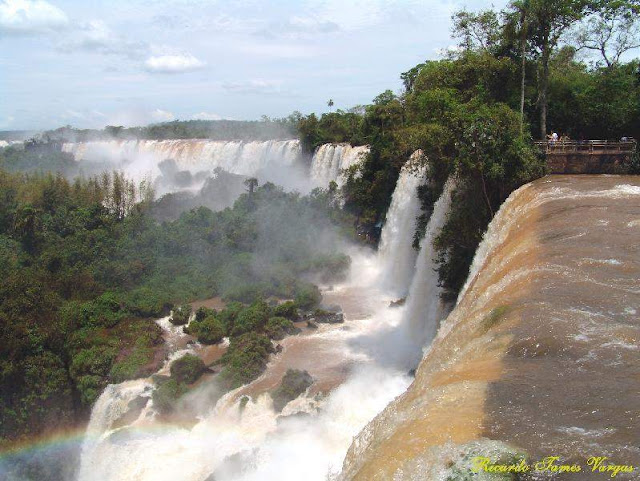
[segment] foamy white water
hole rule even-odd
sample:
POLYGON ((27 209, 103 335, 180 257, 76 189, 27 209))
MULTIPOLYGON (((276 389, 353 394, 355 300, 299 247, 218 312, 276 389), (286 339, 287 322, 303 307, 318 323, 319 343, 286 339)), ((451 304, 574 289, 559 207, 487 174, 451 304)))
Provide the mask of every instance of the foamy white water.
POLYGON ((416 226, 416 219, 420 213, 420 204, 417 193, 417 189, 425 180, 425 167, 418 168, 412 164, 421 153, 416 151, 403 167, 396 185, 383 229, 381 234, 379 250, 382 266, 381 273, 383 285, 400 297, 406 296, 415 268, 415 262, 418 254, 412 245, 416 226))
POLYGON ((324 144, 317 148, 312 159, 310 176, 314 184, 321 187, 326 188, 331 181, 335 181, 340 186, 344 183, 345 179, 343 174, 345 170, 362 161, 364 157, 369 151, 369 146, 358 146, 354 147, 348 144, 324 144))
POLYGON ((77 161, 107 161, 123 169, 130 176, 137 180, 148 178, 154 179, 160 175, 158 164, 167 158, 175 160, 179 168, 193 172, 210 171, 219 168, 231 173, 249 176, 259 176, 270 181, 281 181, 287 177, 278 175, 279 171, 291 168, 299 161, 301 154, 299 140, 279 140, 246 142, 238 141, 217 141, 189 139, 185 140, 150 140, 98 141, 79 143, 63 143, 63 151, 72 153, 77 161))
MULTIPOLYGON (((213 406, 206 403, 208 386, 199 392, 193 392, 185 406, 197 406, 199 422, 191 429, 159 423, 150 416, 124 428, 112 429, 114 416, 109 415, 112 406, 130 401, 132 397, 120 395, 127 383, 107 388, 92 412, 91 436, 84 445, 79 481, 136 480, 168 481, 172 480, 201 481, 214 472, 217 480, 297 480, 301 478, 324 481, 329 473, 338 474, 351 439, 389 402, 409 385, 410 379, 405 372, 388 365, 387 359, 375 350, 388 330, 397 327, 403 310, 387 308, 391 297, 370 281, 377 279, 378 258, 373 252, 359 251, 353 255, 354 265, 353 275, 344 285, 336 286, 327 295, 331 302, 344 302, 348 322, 342 326, 323 326, 310 336, 290 339, 308 345, 307 351, 320 364, 325 362, 325 355, 333 362, 337 360, 351 371, 345 381, 322 399, 298 399, 289 404, 282 413, 293 414, 299 411, 311 414, 304 418, 286 417, 274 412, 269 393, 256 394, 244 409, 240 409, 240 393, 251 391, 251 385, 227 394, 213 406), (241 470, 228 457, 236 455, 243 457, 241 470), (314 346, 321 349, 311 353, 314 346)), ((131 381, 145 387, 148 381, 131 381)), ((261 384, 260 378, 251 384, 261 384)))
POLYGON ((433 241, 443 227, 451 205, 451 196, 455 186, 454 178, 448 178, 440 197, 436 202, 420 246, 420 250, 416 262, 416 271, 407 298, 404 325, 408 330, 408 335, 421 348, 428 346, 435 336, 440 322, 447 315, 445 306, 441 298, 442 290, 438 284, 437 266, 435 250, 433 246, 433 241))
POLYGON ((368 151, 368 146, 351 146, 347 144, 325 144, 319 147, 310 160, 304 157, 299 140, 241 141, 217 141, 194 139, 173 140, 127 140, 97 141, 63 144, 62 150, 73 154, 77 161, 105 162, 115 169, 122 170, 135 181, 149 180, 153 181, 161 175, 159 164, 165 159, 173 159, 179 168, 194 173, 205 171, 210 172, 218 168, 234 174, 256 177, 262 182, 270 181, 282 186, 286 189, 307 192, 316 187, 326 188, 331 181, 335 181, 341 186, 344 182, 343 171, 361 160, 368 151))

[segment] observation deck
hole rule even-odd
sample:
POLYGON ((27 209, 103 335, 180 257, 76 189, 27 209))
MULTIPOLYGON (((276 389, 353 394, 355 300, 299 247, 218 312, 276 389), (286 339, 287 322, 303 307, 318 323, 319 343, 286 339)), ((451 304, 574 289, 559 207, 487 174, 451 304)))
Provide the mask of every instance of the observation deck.
POLYGON ((535 143, 545 154, 551 174, 624 174, 629 172, 633 155, 637 148, 637 142, 631 139, 626 141, 588 140, 582 141, 539 141, 535 143))

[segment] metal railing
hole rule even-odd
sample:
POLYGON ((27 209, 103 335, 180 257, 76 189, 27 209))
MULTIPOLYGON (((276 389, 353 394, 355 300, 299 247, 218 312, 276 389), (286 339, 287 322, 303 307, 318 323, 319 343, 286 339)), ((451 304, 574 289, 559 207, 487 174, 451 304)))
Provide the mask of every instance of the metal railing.
POLYGON ((595 154, 615 154, 624 153, 629 154, 635 151, 637 143, 633 138, 625 141, 590 140, 578 141, 571 140, 543 141, 536 141, 535 144, 547 153, 572 153, 595 154))

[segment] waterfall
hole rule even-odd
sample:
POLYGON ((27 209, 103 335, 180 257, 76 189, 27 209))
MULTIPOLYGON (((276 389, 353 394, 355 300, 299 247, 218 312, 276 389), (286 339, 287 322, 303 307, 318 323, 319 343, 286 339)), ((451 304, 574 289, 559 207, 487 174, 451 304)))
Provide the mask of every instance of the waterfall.
POLYGON ((116 424, 120 421, 130 425, 149 414, 149 408, 152 388, 152 384, 147 379, 140 379, 109 385, 102 393, 92 408, 91 415, 82 449, 79 476, 78 480, 92 479, 96 452, 104 437, 112 433, 116 424))
POLYGON ((311 178, 315 185, 321 187, 326 188, 331 181, 335 181, 339 186, 343 184, 345 180, 343 175, 343 171, 356 164, 362 160, 363 156, 369 152, 369 146, 358 146, 354 147, 348 144, 324 144, 317 148, 313 156, 311 164, 311 178))
POLYGON ((296 162, 300 154, 299 141, 295 140, 276 141, 278 140, 245 142, 239 141, 214 141, 194 139, 185 140, 137 140, 115 141, 98 141, 79 143, 64 143, 62 150, 73 154, 76 160, 100 161, 105 159, 130 162, 140 158, 153 160, 157 163, 168 158, 175 160, 179 167, 186 169, 196 168, 212 170, 219 167, 231 173, 243 175, 254 175, 263 169, 275 166, 290 166, 296 162))
POLYGON ((455 182, 453 178, 448 178, 441 195, 434 205, 433 212, 427 226, 425 235, 420 244, 420 250, 416 261, 415 274, 412 281, 407 299, 404 324, 411 339, 421 348, 428 345, 435 336, 440 321, 446 314, 446 308, 441 299, 441 289, 438 285, 437 265, 433 241, 443 227, 450 208, 452 191, 455 187, 455 182))
POLYGON ((219 168, 234 174, 257 177, 262 181, 270 181, 287 188, 307 192, 316 187, 326 188, 331 181, 336 181, 341 186, 344 182, 343 171, 360 161, 369 150, 368 146, 352 146, 348 144, 324 144, 317 148, 311 160, 310 168, 305 166, 299 140, 241 141, 216 141, 196 139, 174 140, 125 140, 95 141, 63 144, 62 151, 73 154, 77 162, 107 163, 108 167, 123 170, 136 181, 158 178, 161 174, 158 164, 167 158, 175 160, 178 168, 192 172, 209 171, 219 168))
POLYGON ((386 222, 382 230, 379 251, 381 266, 381 285, 402 297, 406 295, 414 272, 417 253, 412 246, 416 219, 420 212, 420 204, 417 194, 417 188, 425 179, 425 168, 415 166, 414 161, 421 155, 421 151, 416 151, 402 168, 393 194, 392 199, 386 218, 386 222))
POLYGON ((201 171, 210 171, 219 168, 234 174, 259 177, 263 181, 273 181, 286 187, 305 190, 300 183, 301 176, 296 177, 289 172, 295 169, 301 158, 301 148, 298 140, 243 141, 215 141, 195 139, 184 140, 150 140, 98 141, 63 144, 62 150, 73 154, 78 162, 105 162, 125 171, 134 180, 155 179, 161 175, 158 164, 166 159, 173 159, 179 168, 194 173, 201 171), (287 185, 287 180, 291 180, 291 185, 287 185))

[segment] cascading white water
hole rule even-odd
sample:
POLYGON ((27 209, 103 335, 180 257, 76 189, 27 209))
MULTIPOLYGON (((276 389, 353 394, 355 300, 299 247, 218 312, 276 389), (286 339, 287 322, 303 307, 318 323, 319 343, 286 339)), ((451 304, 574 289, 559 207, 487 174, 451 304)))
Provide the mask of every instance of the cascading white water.
POLYGON ((451 204, 451 196, 455 186, 454 178, 448 178, 440 198, 436 201, 423 238, 420 245, 420 251, 417 258, 415 272, 406 302, 405 319, 403 323, 411 339, 421 348, 426 347, 435 336, 441 319, 446 316, 444 304, 441 299, 442 291, 438 284, 437 264, 433 242, 445 223, 451 204))
MULTIPOLYGON (((326 365, 335 364, 328 377, 343 376, 346 368, 350 374, 323 398, 296 399, 287 405, 281 414, 275 413, 269 392, 256 393, 244 408, 240 410, 240 391, 227 393, 214 405, 209 402, 209 390, 216 390, 215 384, 208 384, 189 394, 181 408, 197 415, 198 421, 192 428, 163 424, 148 416, 140 422, 112 429, 113 421, 92 423, 92 437, 86 441, 83 448, 79 481, 175 481, 203 481, 214 472, 216 481, 296 481, 302 477, 311 481, 326 481, 328 473, 337 474, 353 436, 390 401, 407 387, 410 381, 405 371, 388 366, 388 357, 379 354, 380 339, 386 337, 388 329, 398 324, 402 310, 387 308, 390 297, 377 289, 371 281, 377 279, 378 258, 368 250, 353 253, 355 270, 350 280, 326 293, 327 302, 354 306, 344 310, 349 319, 349 329, 331 325, 322 326, 306 336, 288 338, 282 341, 285 351, 272 360, 265 376, 286 356, 288 349, 302 351, 300 361, 317 367, 320 374, 326 365), (243 459, 241 469, 228 459, 235 455, 243 459), (304 417, 289 416, 297 412, 309 413, 304 417)), ((119 403, 117 396, 122 385, 108 387, 94 408, 92 419, 110 419, 103 407, 119 403)), ((313 376, 322 376, 309 369, 313 376)))
POLYGON ((323 144, 317 148, 313 156, 311 164, 311 178, 315 185, 326 188, 331 181, 335 181, 340 186, 345 182, 343 171, 361 161, 365 155, 369 152, 369 146, 358 146, 354 147, 348 144, 323 144))
POLYGON ((93 461, 96 457, 96 453, 103 442, 103 437, 112 431, 115 423, 129 412, 134 409, 133 402, 137 400, 142 402, 135 414, 134 422, 150 414, 148 407, 151 403, 150 398, 152 390, 152 383, 145 379, 139 379, 121 383, 116 385, 109 385, 102 393, 92 408, 90 420, 86 431, 85 440, 82 447, 81 460, 79 471, 79 480, 91 480, 95 473, 93 461))
POLYGON ((381 234, 379 252, 381 267, 382 285, 400 297, 406 296, 415 268, 417 252, 412 246, 416 223, 416 219, 420 212, 420 204, 417 194, 417 187, 425 181, 426 168, 414 164, 423 153, 416 151, 402 168, 393 194, 392 199, 381 234))
POLYGON ((241 175, 254 176, 270 169, 292 167, 300 158, 300 145, 298 140, 279 140, 246 142, 236 141, 216 141, 193 139, 185 140, 149 140, 99 141, 79 143, 64 143, 62 150, 73 154, 77 161, 106 161, 124 164, 127 173, 138 179, 148 176, 155 179, 160 173, 157 164, 166 159, 174 159, 180 168, 193 171, 202 170, 212 170, 219 167, 228 172, 241 175))
POLYGON ((127 140, 95 141, 63 144, 62 151, 73 154, 76 161, 106 162, 126 172, 129 177, 137 181, 157 179, 161 174, 158 164, 167 158, 175 160, 179 168, 193 172, 209 171, 219 168, 234 174, 257 177, 262 181, 270 181, 289 189, 295 189, 306 192, 315 187, 326 188, 331 181, 336 181, 341 186, 344 182, 343 171, 361 160, 368 151, 368 146, 352 146, 348 144, 325 144, 317 148, 312 158, 310 167, 306 167, 299 140, 241 141, 217 141, 194 139, 176 140, 127 140))
MULTIPOLYGON (((272 359, 264 376, 248 386, 227 394, 213 405, 209 400, 216 384, 205 384, 189 395, 180 408, 197 416, 198 422, 191 428, 163 424, 149 416, 128 426, 112 429, 113 422, 102 423, 103 430, 95 430, 84 446, 79 481, 164 480, 204 481, 214 472, 216 481, 293 481, 302 478, 312 481, 325 481, 338 473, 351 439, 390 401, 408 386, 406 340, 392 334, 401 328, 405 307, 389 308, 389 302, 397 296, 379 283, 382 264, 401 261, 395 256, 407 257, 415 227, 412 221, 417 213, 413 210, 411 196, 422 176, 410 176, 405 171, 384 236, 388 245, 403 245, 403 249, 390 249, 383 255, 360 249, 352 253, 352 274, 346 282, 324 293, 326 303, 343 306, 349 326, 327 325, 305 336, 288 338, 283 341, 284 351, 272 359), (320 401, 314 398, 293 400, 280 415, 275 412, 268 392, 253 389, 270 376, 280 379, 276 373, 289 367, 304 368, 321 381, 335 386, 320 401), (239 405, 241 392, 251 394, 252 400, 241 410, 239 405), (298 411, 308 414, 304 417, 288 416, 298 411), (241 459, 240 468, 231 456, 241 459)), ((92 420, 104 418, 103 406, 113 404, 111 398, 119 392, 119 386, 111 386, 95 405, 92 420)), ((435 218, 444 218, 451 188, 450 181, 434 210, 435 218)), ((432 220, 428 237, 443 223, 432 220)), ((413 268, 408 268, 403 277, 410 277, 413 268)), ((414 297, 418 297, 418 286, 413 286, 414 297)), ((427 276, 428 270, 421 269, 420 275, 427 276)))

